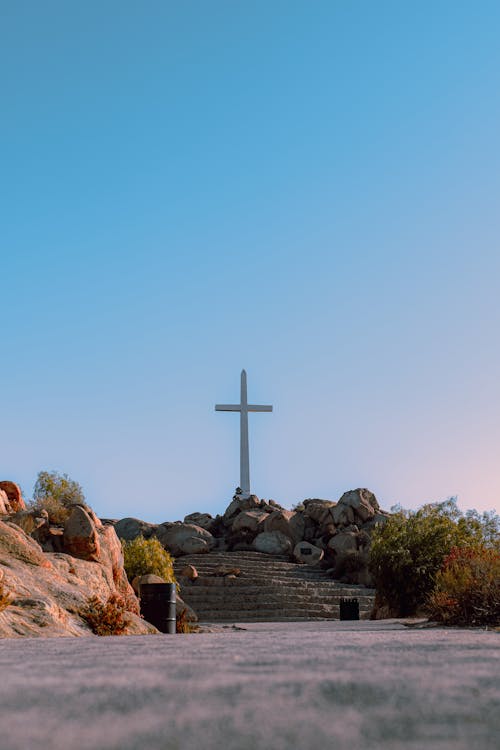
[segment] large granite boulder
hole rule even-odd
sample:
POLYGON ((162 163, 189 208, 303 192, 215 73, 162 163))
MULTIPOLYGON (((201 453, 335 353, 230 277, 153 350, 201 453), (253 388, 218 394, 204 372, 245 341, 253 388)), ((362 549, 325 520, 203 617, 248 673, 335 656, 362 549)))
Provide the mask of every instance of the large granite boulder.
POLYGON ((8 512, 14 513, 25 510, 26 506, 19 486, 15 483, 11 481, 0 481, 0 493, 5 493, 10 509, 8 512))
POLYGON ((210 531, 215 519, 211 515, 207 513, 195 512, 185 516, 184 523, 196 525, 206 530, 210 531))
POLYGON ((235 516, 242 511, 259 510, 261 506, 259 498, 254 495, 247 496, 241 495, 235 495, 222 517, 223 523, 227 526, 231 526, 235 516))
POLYGON ((83 560, 94 561, 98 561, 100 556, 100 543, 95 522, 86 509, 79 505, 73 507, 70 515, 64 524, 63 540, 64 548, 66 553, 83 560))
POLYGON ((298 562, 310 565, 315 565, 323 559, 324 555, 324 550, 306 541, 297 543, 293 551, 294 559, 298 562))
POLYGON ((157 528, 156 524, 149 523, 132 517, 127 517, 115 522, 114 527, 118 537, 127 541, 131 541, 141 535, 146 539, 151 538, 155 533, 157 528))
POLYGON ((304 510, 303 514, 305 518, 309 518, 320 527, 326 522, 331 522, 332 517, 330 511, 337 504, 331 501, 319 499, 307 499, 303 501, 304 510))
POLYGON ((290 538, 280 531, 276 530, 259 533, 255 538, 253 542, 253 546, 256 551, 276 555, 282 555, 290 553, 292 546, 290 538))
POLYGON ((180 522, 173 523, 164 523, 159 525, 156 530, 156 535, 164 547, 175 557, 187 554, 193 554, 208 553, 215 545, 215 540, 211 533, 204 529, 194 524, 187 524, 180 522))
POLYGON ((334 551, 337 555, 341 555, 352 550, 358 550, 357 534, 351 530, 346 532, 340 532, 331 538, 328 544, 328 548, 334 551))
POLYGON ((301 513, 295 511, 277 510, 267 516, 264 522, 264 529, 266 532, 279 531, 289 538, 294 545, 304 538, 305 523, 301 513))
POLYGON ((244 530, 257 533, 259 529, 263 530, 262 525, 268 517, 267 513, 263 511, 241 511, 235 518, 231 527, 232 532, 236 532, 244 530))
POLYGON ((354 517, 350 523, 364 523, 373 517, 380 509, 378 502, 374 494, 366 488, 357 488, 359 489, 349 491, 343 494, 333 512, 340 506, 341 508, 352 509, 354 517))

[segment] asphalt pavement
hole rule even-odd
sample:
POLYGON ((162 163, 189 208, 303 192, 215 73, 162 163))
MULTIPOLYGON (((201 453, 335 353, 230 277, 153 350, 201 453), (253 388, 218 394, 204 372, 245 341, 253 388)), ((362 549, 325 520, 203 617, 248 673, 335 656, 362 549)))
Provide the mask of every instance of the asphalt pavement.
POLYGON ((231 627, 213 626, 213 631, 190 635, 0 640, 0 750, 255 750, 325 749, 340 750, 400 750, 500 750, 500 632, 462 629, 413 629, 392 621, 360 622, 260 623, 231 627))

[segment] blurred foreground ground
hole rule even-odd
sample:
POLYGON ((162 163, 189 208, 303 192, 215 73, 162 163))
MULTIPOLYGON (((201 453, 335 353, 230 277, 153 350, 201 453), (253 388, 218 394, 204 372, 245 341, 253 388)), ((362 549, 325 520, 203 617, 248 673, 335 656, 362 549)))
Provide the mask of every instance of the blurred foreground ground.
POLYGON ((261 623, 241 626, 246 630, 218 627, 212 632, 190 635, 0 640, 0 750, 196 750, 284 750, 329 747, 339 750, 399 749, 430 750, 497 750, 500 746, 500 632, 475 630, 411 629, 393 621, 365 622, 261 623))

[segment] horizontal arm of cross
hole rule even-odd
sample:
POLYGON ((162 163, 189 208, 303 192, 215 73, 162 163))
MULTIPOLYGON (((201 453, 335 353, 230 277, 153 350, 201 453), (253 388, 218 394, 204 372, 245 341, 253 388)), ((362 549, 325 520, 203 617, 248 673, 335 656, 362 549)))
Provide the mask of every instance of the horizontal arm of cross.
POLYGON ((241 409, 240 405, 239 404, 237 405, 216 405, 215 408, 216 411, 240 411, 241 409))
POLYGON ((249 412, 272 412, 273 408, 272 406, 262 405, 248 405, 248 408, 247 406, 249 412))

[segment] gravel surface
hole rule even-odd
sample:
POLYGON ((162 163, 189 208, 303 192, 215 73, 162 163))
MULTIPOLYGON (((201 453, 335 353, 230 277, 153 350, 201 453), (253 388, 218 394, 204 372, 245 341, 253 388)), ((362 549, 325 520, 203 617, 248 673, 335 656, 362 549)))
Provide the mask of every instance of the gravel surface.
POLYGON ((192 635, 0 640, 0 750, 216 750, 277 750, 327 748, 334 750, 357 750, 409 748, 416 750, 498 750, 500 746, 500 632, 476 630, 412 629, 392 621, 361 622, 262 623, 241 625, 241 629, 214 627, 213 632, 192 635))

